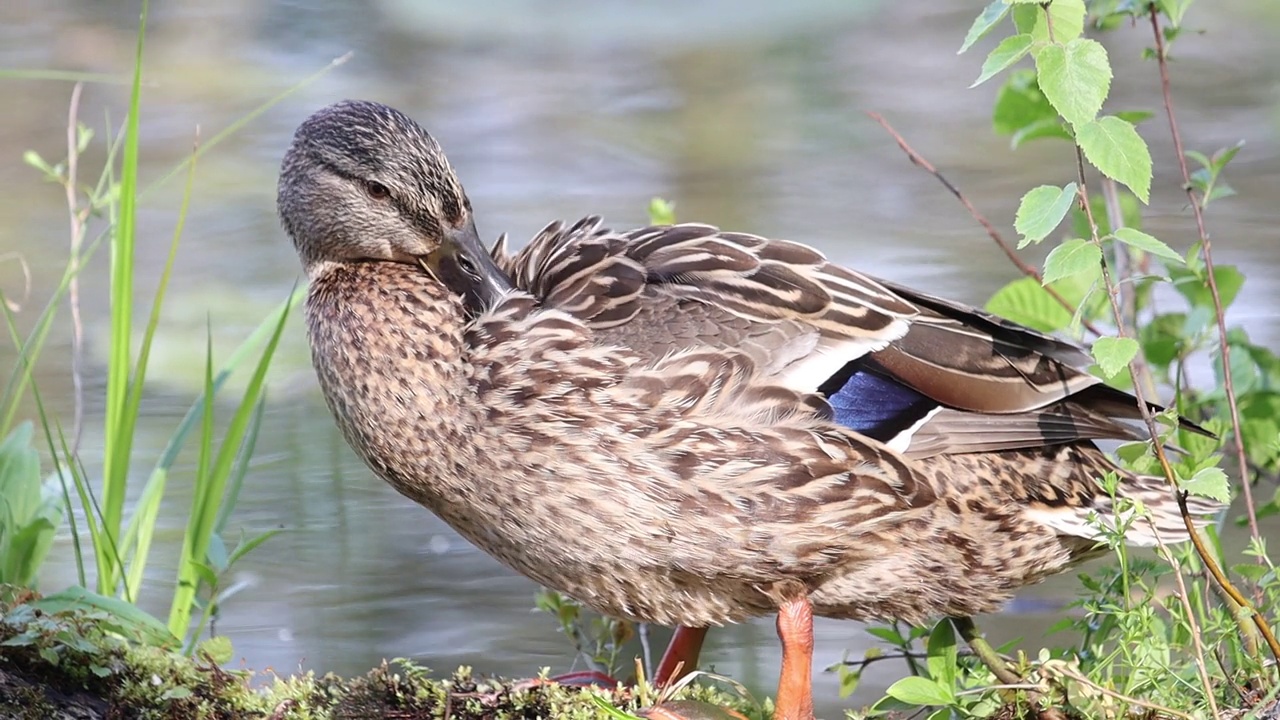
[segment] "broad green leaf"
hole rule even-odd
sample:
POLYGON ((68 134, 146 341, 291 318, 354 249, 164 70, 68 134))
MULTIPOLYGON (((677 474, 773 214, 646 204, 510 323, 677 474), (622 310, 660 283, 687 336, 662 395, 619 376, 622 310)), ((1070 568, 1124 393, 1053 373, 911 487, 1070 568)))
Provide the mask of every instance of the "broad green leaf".
POLYGON ((955 635, 951 620, 944 618, 937 623, 930 634, 927 646, 927 665, 930 675, 938 685, 948 688, 954 688, 958 672, 958 655, 955 635))
POLYGON ((987 34, 1008 13, 1010 6, 1003 0, 993 0, 975 19, 968 32, 961 47, 956 54, 962 54, 976 42, 987 34))
POLYGON ((1079 37, 1082 33, 1086 14, 1085 6, 1083 0, 1053 0, 1047 10, 1052 19, 1052 39, 1044 8, 1040 6, 1039 0, 1032 0, 1027 3, 1015 2, 1013 10, 1013 19, 1018 32, 1032 34, 1036 42, 1064 44, 1079 37))
POLYGON ((1183 17, 1187 9, 1191 4, 1193 0, 1157 0, 1160 11, 1168 17, 1171 23, 1175 28, 1181 26, 1183 17))
POLYGON ((979 77, 969 86, 971 88, 981 84, 996 74, 1011 66, 1026 55, 1030 51, 1033 41, 1030 34, 1018 34, 1006 38, 997 45, 989 54, 983 64, 979 77))
POLYGON ((1009 283, 996 292, 986 304, 984 309, 994 314, 1043 332, 1055 332, 1068 327, 1072 319, 1072 313, 1055 300, 1042 285, 1033 278, 1025 277, 1009 283))
POLYGON ((1132 124, 1113 116, 1104 116, 1095 121, 1076 126, 1077 141, 1086 158, 1105 175, 1129 187, 1139 199, 1145 203, 1149 202, 1149 193, 1152 177, 1152 161, 1148 147, 1132 124))
POLYGON ((32 601, 29 605, 43 612, 53 614, 75 611, 103 611, 109 619, 102 622, 108 630, 140 639, 151 645, 166 647, 177 645, 178 641, 160 621, 136 606, 121 599, 100 595, 81 587, 72 587, 63 591, 32 601))
POLYGON ((1012 135, 1011 146, 1016 149, 1023 142, 1043 137, 1054 137, 1070 140, 1071 136, 1065 129, 1057 112, 1048 102, 1037 83, 1035 69, 1015 69, 1009 73, 1007 79, 1000 89, 993 109, 992 122, 994 131, 1001 135, 1012 135))
POLYGON ((1050 45, 1041 49, 1036 56, 1036 65, 1039 76, 1039 86, 1055 109, 1073 126, 1079 126, 1093 121, 1108 95, 1112 74, 1105 48, 1098 42, 1085 38, 1077 38, 1064 46, 1050 45))
MULTIPOLYGON (((1188 302, 1193 307, 1212 308, 1212 297, 1209 287, 1194 271, 1170 266, 1169 272, 1175 288, 1188 302)), ((1244 282, 1244 276, 1235 266, 1227 265, 1216 266, 1214 275, 1223 307, 1227 308, 1233 303, 1244 282)))
POLYGON ((917 706, 948 705, 952 703, 954 699, 951 688, 943 686, 929 679, 917 676, 909 676, 896 681, 886 690, 886 694, 902 702, 917 706))
POLYGON ((1059 226, 1069 210, 1076 196, 1077 187, 1074 181, 1061 188, 1048 185, 1043 185, 1033 189, 1024 195, 1015 216, 1015 228, 1023 237, 1017 246, 1020 249, 1030 244, 1040 242, 1059 226))
POLYGON ((1181 331, 1185 321, 1185 313, 1161 313, 1147 323, 1140 324, 1139 333, 1144 355, 1149 363, 1159 368, 1166 368, 1187 349, 1187 340, 1181 331))
POLYGON ((1095 360, 1107 379, 1113 378, 1123 370, 1136 355, 1139 349, 1139 345, 1137 341, 1131 338, 1111 337, 1100 337, 1094 342, 1091 351, 1095 360))
POLYGON ((1116 240, 1129 246, 1158 257, 1167 262, 1179 264, 1185 264, 1183 257, 1162 241, 1148 234, 1130 227, 1122 227, 1111 236, 1116 240))
POLYGON ((1082 239, 1077 238, 1069 240, 1054 248, 1046 258, 1042 275, 1042 282, 1046 284, 1062 278, 1089 273, 1092 277, 1100 274, 1102 257, 1100 247, 1082 239))
POLYGON ((1180 488, 1191 494, 1210 498, 1225 503, 1230 501, 1229 479, 1223 470, 1217 467, 1208 467, 1197 471, 1191 478, 1180 483, 1180 488))

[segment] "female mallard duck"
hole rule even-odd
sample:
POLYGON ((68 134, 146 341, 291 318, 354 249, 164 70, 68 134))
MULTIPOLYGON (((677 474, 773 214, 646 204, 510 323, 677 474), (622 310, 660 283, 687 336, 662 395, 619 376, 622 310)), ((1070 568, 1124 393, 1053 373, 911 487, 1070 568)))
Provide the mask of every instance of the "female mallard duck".
MULTIPOLYGON (((611 233, 592 218, 569 228, 553 224, 516 258, 489 256, 478 239, 467 197, 436 141, 409 117, 378 103, 345 101, 321 110, 301 124, 283 162, 278 195, 279 213, 311 280, 306 310, 313 359, 326 400, 348 442, 377 474, 508 566, 605 614, 647 622, 701 628, 776 612, 784 656, 776 718, 811 718, 812 617, 925 619, 993 611, 1015 591, 1095 552, 1098 523, 1115 523, 1112 500, 1094 478, 1117 472, 1122 496, 1141 500, 1152 516, 1130 528, 1126 539, 1140 545, 1186 537, 1177 508, 1161 480, 1124 473, 1108 462, 1091 440, 1136 436, 1122 421, 1137 414, 1133 399, 1077 369, 1089 360, 1077 347, 963 306, 840 268, 806 246, 690 224, 611 233)), ((1194 510, 1203 518, 1217 508, 1201 503, 1194 510)))

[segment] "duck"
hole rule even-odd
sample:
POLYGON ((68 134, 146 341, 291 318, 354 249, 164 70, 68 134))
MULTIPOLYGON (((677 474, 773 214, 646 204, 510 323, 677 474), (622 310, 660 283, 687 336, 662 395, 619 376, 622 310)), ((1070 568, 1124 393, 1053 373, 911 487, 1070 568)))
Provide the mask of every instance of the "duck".
MULTIPOLYGON (((307 275, 306 324, 313 363, 323 396, 345 440, 375 474, 506 566, 605 615, 686 629, 686 645, 699 645, 706 628, 773 615, 783 651, 774 720, 812 719, 813 616, 920 623, 942 616, 965 617, 998 610, 1017 590, 1102 553, 1107 529, 1124 524, 1126 542, 1140 546, 1188 539, 1177 502, 1162 478, 1134 474, 1114 464, 1096 442, 1145 438, 1132 422, 1140 413, 1135 398, 1088 373, 1089 353, 1078 346, 976 309, 843 267, 805 244, 689 223, 613 232, 597 217, 549 225, 518 253, 481 243, 470 201, 437 140, 408 115, 375 101, 346 100, 318 110, 299 125, 282 161, 277 191, 278 214, 307 275), (1115 477, 1114 494, 1096 479, 1115 477)), ((1222 507, 1212 500, 1192 497, 1187 503, 1196 523, 1211 523, 1222 507)))

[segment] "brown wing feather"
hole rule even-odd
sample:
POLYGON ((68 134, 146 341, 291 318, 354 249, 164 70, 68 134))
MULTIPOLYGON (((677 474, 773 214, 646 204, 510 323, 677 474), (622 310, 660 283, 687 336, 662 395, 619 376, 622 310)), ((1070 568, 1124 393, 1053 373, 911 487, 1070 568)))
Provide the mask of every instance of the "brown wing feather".
POLYGON ((495 258, 521 288, 586 322, 603 342, 622 344, 653 360, 688 349, 741 350, 779 384, 808 396, 846 362, 862 357, 864 366, 900 382, 941 405, 941 410, 916 427, 901 450, 913 457, 1029 448, 1094 439, 1128 439, 1142 436, 1123 421, 1139 417, 1133 398, 1085 371, 1092 358, 1081 347, 974 308, 830 264, 820 252, 803 245, 694 224, 650 227, 619 233, 603 228, 599 217, 588 217, 570 226, 552 222, 515 257, 506 256, 504 244, 495 247, 495 258))

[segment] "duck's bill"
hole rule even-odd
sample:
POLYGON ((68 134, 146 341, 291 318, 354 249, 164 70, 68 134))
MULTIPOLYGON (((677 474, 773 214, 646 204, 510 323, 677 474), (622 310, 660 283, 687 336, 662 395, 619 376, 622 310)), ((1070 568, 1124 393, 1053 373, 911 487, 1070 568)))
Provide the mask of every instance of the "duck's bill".
POLYGON ((447 231, 444 240, 438 248, 423 259, 423 264, 442 283, 452 291, 462 296, 469 310, 476 315, 494 306, 496 302, 513 289, 511 281, 495 263, 481 241, 473 223, 469 223, 463 228, 447 231))

